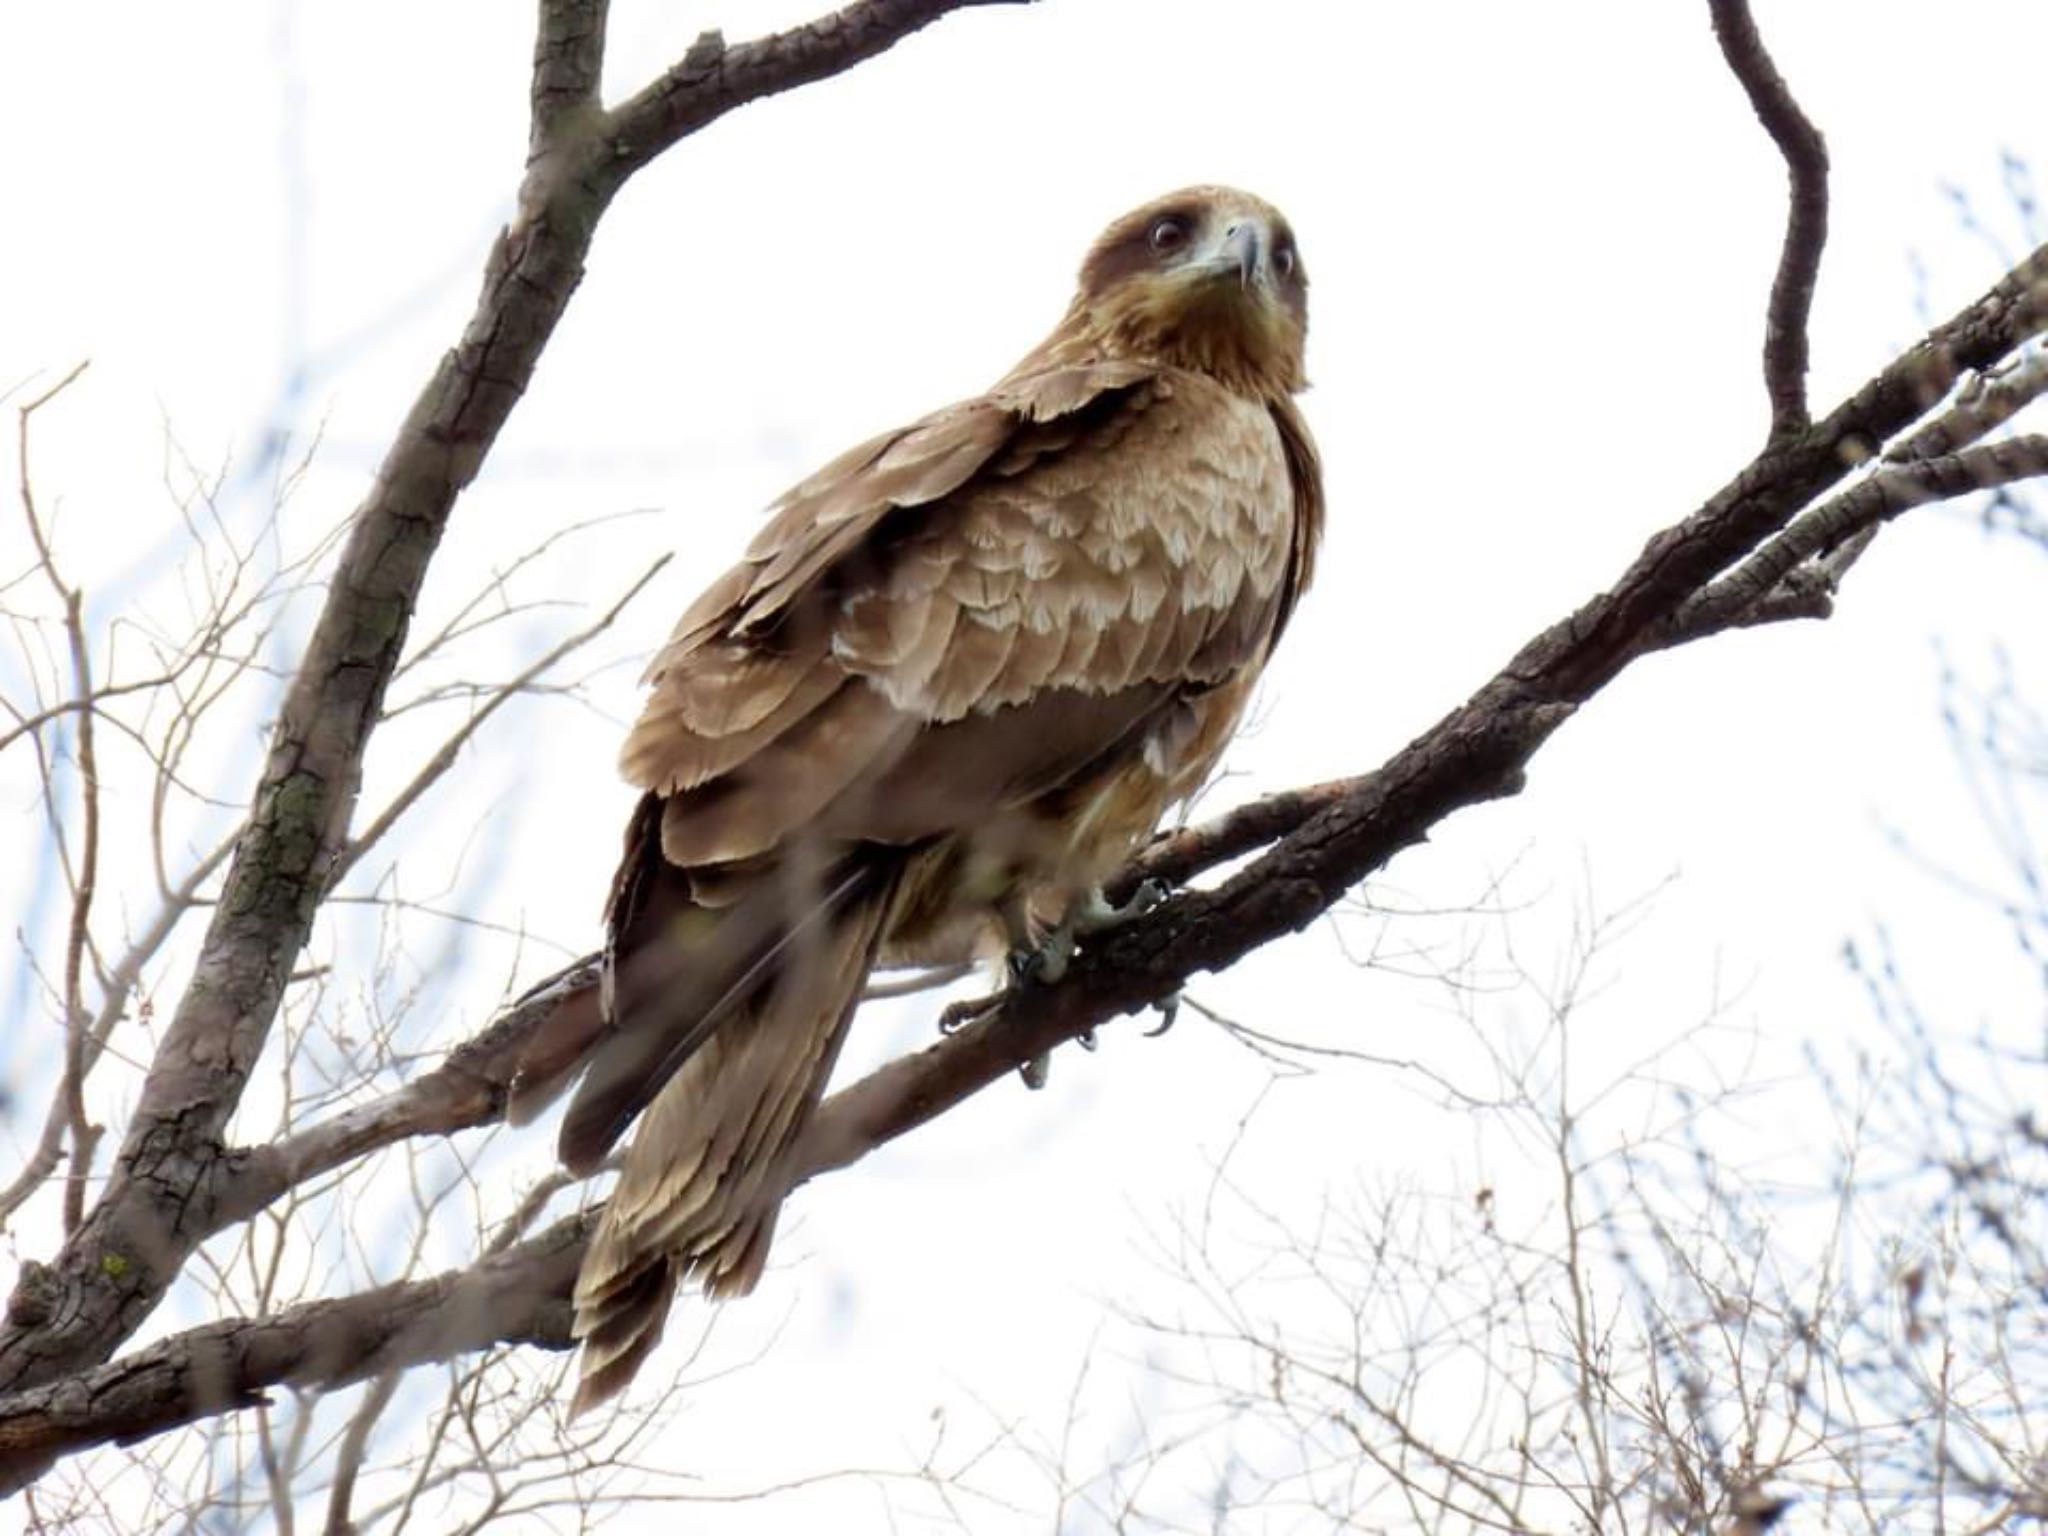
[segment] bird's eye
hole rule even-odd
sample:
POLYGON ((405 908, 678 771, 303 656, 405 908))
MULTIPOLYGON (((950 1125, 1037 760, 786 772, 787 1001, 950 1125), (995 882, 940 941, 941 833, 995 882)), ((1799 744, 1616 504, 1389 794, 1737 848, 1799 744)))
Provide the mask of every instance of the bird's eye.
POLYGON ((1273 256, 1274 267, 1280 277, 1284 280, 1290 279, 1295 273, 1297 262, 1296 252, 1292 244, 1283 244, 1276 249, 1273 256))
POLYGON ((1167 253, 1180 248, 1188 239, 1188 228, 1184 220, 1173 216, 1167 216, 1154 221, 1148 233, 1148 241, 1154 252, 1167 253))

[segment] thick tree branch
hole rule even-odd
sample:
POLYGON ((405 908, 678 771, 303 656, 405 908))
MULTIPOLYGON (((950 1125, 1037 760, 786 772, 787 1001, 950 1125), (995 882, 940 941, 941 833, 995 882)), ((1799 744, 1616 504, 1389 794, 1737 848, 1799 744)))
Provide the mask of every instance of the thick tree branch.
POLYGON ((586 136, 591 121, 598 114, 608 18, 608 0, 541 0, 530 86, 530 163, 558 150, 569 149, 586 136))
POLYGON ((1713 25, 1723 56, 1785 161, 1790 181, 1787 225, 1768 302, 1763 364, 1772 417, 1772 439, 1794 436, 1809 425, 1806 384, 1809 361, 1809 317, 1828 226, 1828 160, 1824 140, 1798 104, 1762 42, 1746 0, 1709 0, 1713 25))
POLYGON ((258 1405, 272 1387, 336 1388, 376 1375, 504 1343, 528 1343, 559 1350, 571 1345, 571 1289, 596 1213, 568 1217, 537 1237, 459 1271, 287 1309, 269 1318, 224 1320, 169 1337, 115 1362, 0 1398, 0 1498, 21 1490, 61 1455, 111 1441, 126 1443, 210 1416, 258 1405))
POLYGON ((148 1315, 200 1240, 222 1223, 216 1201, 233 1180, 220 1137, 272 1026, 289 976, 345 843, 364 757, 426 573, 457 495, 474 477, 523 391, 577 284, 598 221, 625 179, 665 148, 743 103, 849 68, 968 0, 869 0, 787 33, 679 66, 613 118, 592 116, 602 60, 603 4, 544 0, 536 39, 531 153, 514 220, 494 243, 474 314, 403 422, 353 527, 274 731, 272 744, 192 974, 159 1047, 104 1194, 46 1273, 66 1298, 32 1326, 0 1324, 0 1392, 32 1386, 107 1356, 148 1315))

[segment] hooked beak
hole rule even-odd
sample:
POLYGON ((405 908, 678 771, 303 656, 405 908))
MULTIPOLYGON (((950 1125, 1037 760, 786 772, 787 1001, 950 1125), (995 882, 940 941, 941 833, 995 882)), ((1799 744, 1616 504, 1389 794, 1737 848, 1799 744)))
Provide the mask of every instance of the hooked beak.
POLYGON ((1254 281, 1265 279, 1270 241, 1262 221, 1248 216, 1232 224, 1226 229, 1213 260, 1213 267, 1218 273, 1235 272, 1241 289, 1248 289, 1254 281))

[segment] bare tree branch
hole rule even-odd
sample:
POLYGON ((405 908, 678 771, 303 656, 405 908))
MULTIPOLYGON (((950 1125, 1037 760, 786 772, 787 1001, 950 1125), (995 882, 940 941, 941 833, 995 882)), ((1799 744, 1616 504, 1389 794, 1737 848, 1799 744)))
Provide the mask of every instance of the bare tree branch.
POLYGON ((1709 0, 1714 31, 1725 59, 1785 161, 1790 181, 1787 226, 1769 299, 1763 362, 1772 415, 1771 436, 1775 440, 1797 435, 1810 425, 1805 384, 1809 358, 1808 323, 1828 225, 1828 160, 1823 138, 1802 110, 1769 55, 1756 28, 1747 0, 1709 0))
POLYGON ((676 65, 609 114, 608 137, 620 179, 736 106, 827 78, 878 54, 950 12, 970 6, 1031 3, 1027 0, 860 0, 821 18, 781 32, 729 47, 717 30, 703 32, 676 65))
POLYGON ((530 156, 536 160, 585 136, 589 119, 598 114, 610 0, 541 0, 530 86, 530 156))

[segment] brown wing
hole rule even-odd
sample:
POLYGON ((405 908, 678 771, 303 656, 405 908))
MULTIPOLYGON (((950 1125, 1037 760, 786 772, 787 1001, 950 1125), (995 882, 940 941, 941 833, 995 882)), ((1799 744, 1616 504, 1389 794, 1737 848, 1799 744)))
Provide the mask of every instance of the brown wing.
POLYGON ((1104 363, 1033 375, 855 450, 787 496, 745 560, 692 609, 650 670, 653 693, 621 756, 627 778, 666 799, 661 847, 683 867, 754 859, 803 826, 841 839, 904 842, 937 834, 1044 788, 1145 729, 1179 695, 1213 685, 1262 660, 1293 573, 1298 515, 1288 447, 1271 411, 1191 374, 1104 363))

